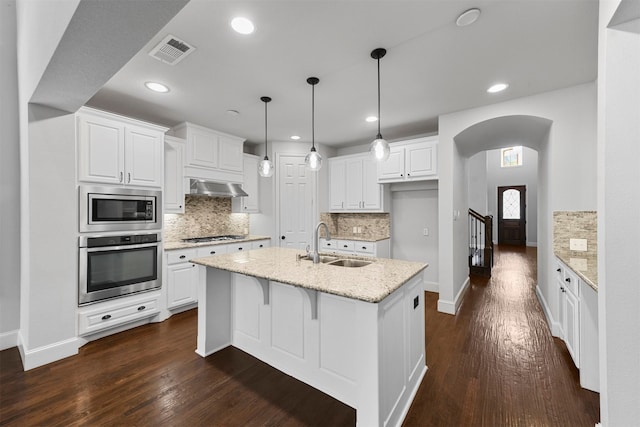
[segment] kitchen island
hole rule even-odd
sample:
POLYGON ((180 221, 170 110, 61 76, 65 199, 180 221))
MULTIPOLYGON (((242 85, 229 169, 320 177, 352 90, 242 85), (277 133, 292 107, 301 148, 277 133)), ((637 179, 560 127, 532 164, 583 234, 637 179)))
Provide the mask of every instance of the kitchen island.
POLYGON ((356 409, 357 425, 362 426, 401 425, 426 371, 424 332, 424 296, 421 272, 428 266, 423 263, 377 258, 370 259, 371 264, 360 267, 343 267, 300 259, 303 251, 276 247, 194 259, 193 263, 200 265, 200 279, 198 291, 198 324, 197 353, 204 357, 231 345, 320 390, 356 409))

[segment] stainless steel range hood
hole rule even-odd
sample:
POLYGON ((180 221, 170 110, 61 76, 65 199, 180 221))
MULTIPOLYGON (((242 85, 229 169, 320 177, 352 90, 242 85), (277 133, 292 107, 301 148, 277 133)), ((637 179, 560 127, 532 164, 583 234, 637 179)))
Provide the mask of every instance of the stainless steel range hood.
POLYGON ((249 195, 242 189, 241 184, 233 183, 224 183, 194 179, 190 179, 190 194, 195 195, 217 197, 245 197, 249 195))

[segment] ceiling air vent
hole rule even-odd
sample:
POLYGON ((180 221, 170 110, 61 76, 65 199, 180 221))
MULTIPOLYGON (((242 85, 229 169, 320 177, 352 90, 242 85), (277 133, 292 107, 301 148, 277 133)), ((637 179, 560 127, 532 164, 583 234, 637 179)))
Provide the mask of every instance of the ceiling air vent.
POLYGON ((171 35, 168 35, 157 45, 149 52, 150 56, 163 62, 171 65, 175 65, 195 50, 195 47, 171 35))

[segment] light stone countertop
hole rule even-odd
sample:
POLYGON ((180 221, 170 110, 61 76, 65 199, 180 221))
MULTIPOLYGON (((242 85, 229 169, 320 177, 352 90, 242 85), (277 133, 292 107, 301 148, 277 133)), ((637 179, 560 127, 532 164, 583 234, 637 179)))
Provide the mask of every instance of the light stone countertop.
POLYGON ((213 241, 197 243, 192 243, 180 241, 165 241, 163 245, 164 250, 167 251, 181 249, 195 248, 199 247, 208 246, 231 244, 261 240, 270 240, 269 236, 252 235, 248 235, 243 239, 231 240, 213 241))
POLYGON ((574 272, 587 284, 597 292, 598 290, 597 257, 592 255, 587 256, 584 252, 566 251, 560 250, 562 251, 555 251, 555 255, 574 272))
POLYGON ((308 260, 297 260, 297 254, 305 255, 304 251, 288 248, 273 247, 248 251, 197 258, 189 261, 196 264, 274 281, 372 303, 378 303, 426 268, 428 264, 424 263, 382 258, 369 258, 347 257, 352 258, 372 260, 372 264, 362 267, 342 267, 319 263, 315 264, 308 260))
MULTIPOLYGON (((331 240, 348 240, 355 241, 376 242, 390 239, 390 237, 369 237, 361 235, 356 234, 352 235, 337 235, 331 234, 331 240)), ((321 238, 326 239, 324 236, 321 238)))

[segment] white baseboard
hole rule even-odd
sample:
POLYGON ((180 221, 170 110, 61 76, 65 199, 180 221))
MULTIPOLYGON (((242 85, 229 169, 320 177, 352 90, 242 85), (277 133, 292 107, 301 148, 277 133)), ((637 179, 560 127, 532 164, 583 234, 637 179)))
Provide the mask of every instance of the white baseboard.
POLYGON ((14 347, 18 346, 18 334, 19 330, 13 330, 15 331, 10 331, 0 334, 0 351, 14 347))
POLYGON ((437 282, 425 281, 423 282, 424 286, 424 291, 433 292, 439 293, 439 285, 437 282))
POLYGON ((69 339, 33 349, 25 349, 24 343, 19 333, 18 338, 18 346, 22 360, 23 368, 25 371, 57 361, 77 354, 80 344, 80 340, 75 337, 69 339))
POLYGON ((471 278, 467 277, 455 298, 454 301, 450 301, 439 299, 438 304, 438 311, 441 312, 454 315, 456 314, 464 298, 464 296, 470 284, 470 279, 471 278))
POLYGON ((554 319, 545 298, 540 289, 539 286, 536 286, 536 295, 542 308, 549 327, 552 335, 557 337, 561 335, 559 325, 554 319))
POLYGON ((529 247, 537 247, 537 242, 526 242, 526 246, 529 247))

